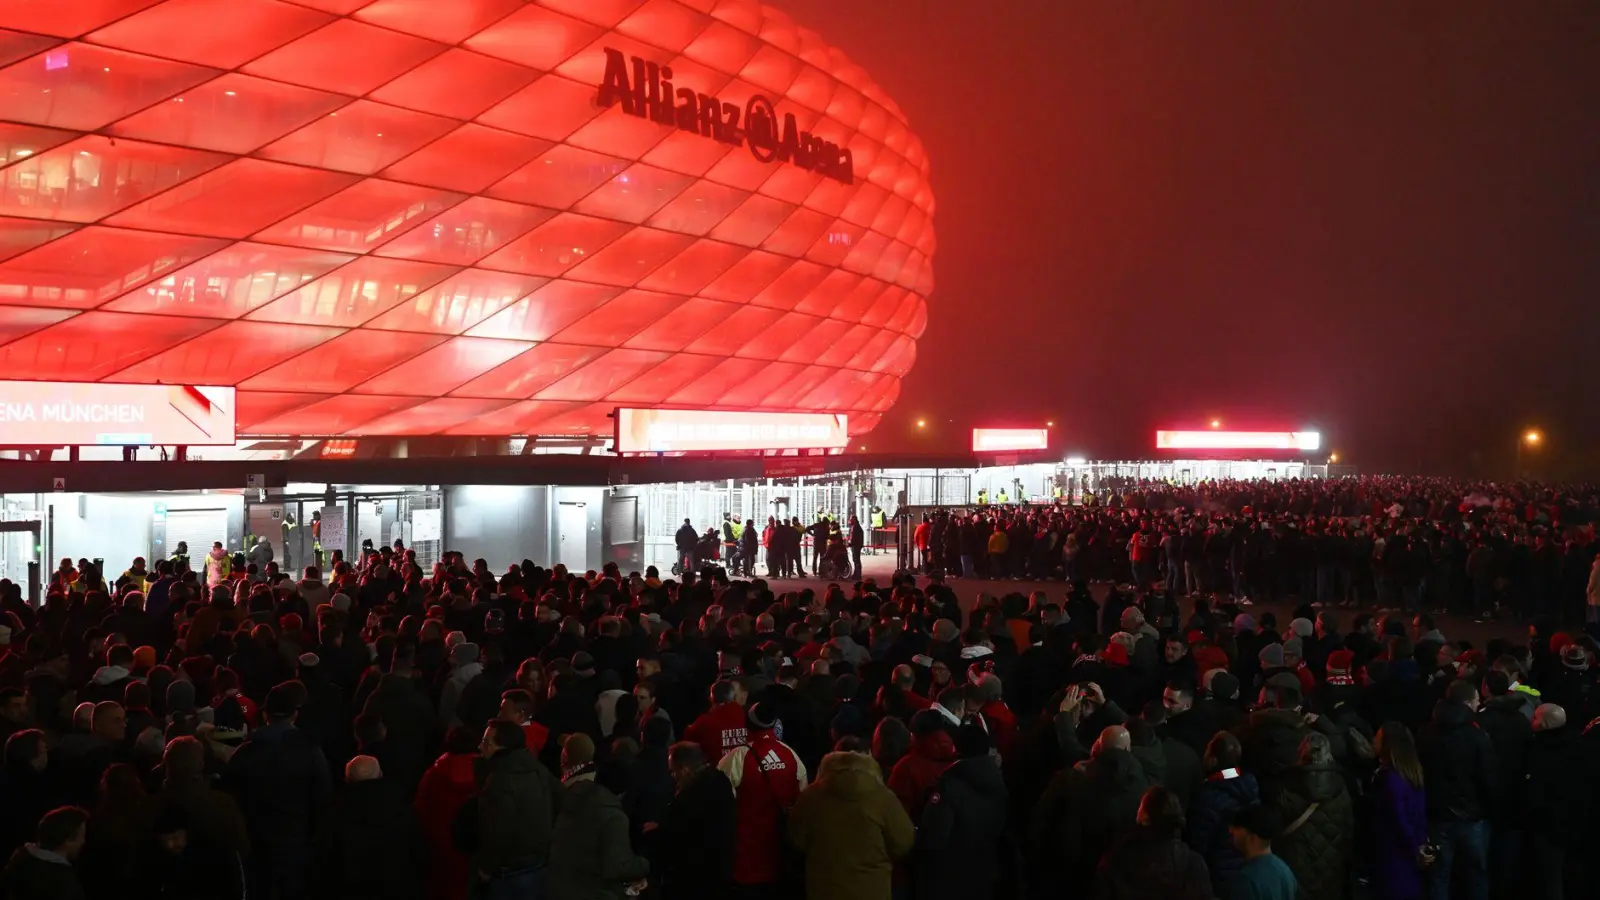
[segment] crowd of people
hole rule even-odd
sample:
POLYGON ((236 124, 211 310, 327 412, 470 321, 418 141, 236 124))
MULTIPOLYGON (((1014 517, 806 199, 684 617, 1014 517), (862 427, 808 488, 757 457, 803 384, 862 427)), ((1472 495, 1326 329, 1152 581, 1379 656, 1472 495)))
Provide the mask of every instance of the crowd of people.
POLYGON ((1159 581, 1169 590, 1186 594, 1221 592, 1241 600, 1273 601, 1285 597, 1309 598, 1324 605, 1398 607, 1485 616, 1553 617, 1574 624, 1600 616, 1600 576, 1595 568, 1600 518, 1600 487, 1485 483, 1433 478, 1353 477, 1329 479, 1218 481, 1189 485, 1131 481, 1089 496, 1083 506, 996 505, 926 513, 915 527, 913 543, 920 571, 960 577, 1050 579, 1106 579, 1147 585, 1159 581))
POLYGON ((798 900, 937 900, 1019 896, 1044 900, 1387 900, 1593 897, 1600 893, 1600 865, 1583 853, 1600 796, 1600 707, 1595 636, 1542 617, 1525 633, 1478 644, 1448 637, 1428 611, 1349 614, 1301 592, 1287 620, 1241 604, 1203 552, 1174 588, 1160 558, 1114 554, 1196 534, 1314 524, 1302 542, 1357 521, 1391 547, 1467 534, 1517 547, 1524 531, 1593 543, 1593 495, 1539 491, 1526 504, 1422 503, 1431 482, 1373 482, 1137 490, 1093 510, 983 510, 976 515, 1068 522, 1089 533, 1065 587, 961 598, 930 551, 932 572, 787 592, 698 558, 679 577, 513 564, 500 571, 451 551, 427 572, 403 546, 380 548, 293 579, 275 569, 136 560, 114 579, 65 559, 40 607, 0 580, 0 836, 6 898, 264 898, 798 900), (1084 575, 1126 563, 1133 585, 1092 588, 1084 575))

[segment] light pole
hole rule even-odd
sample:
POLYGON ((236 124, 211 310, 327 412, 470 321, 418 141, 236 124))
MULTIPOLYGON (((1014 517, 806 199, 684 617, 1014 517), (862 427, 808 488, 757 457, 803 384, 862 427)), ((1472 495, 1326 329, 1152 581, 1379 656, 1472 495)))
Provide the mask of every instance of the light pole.
POLYGON ((1535 449, 1541 445, 1543 438, 1542 433, 1535 429, 1529 429, 1518 436, 1516 447, 1516 470, 1513 478, 1521 478, 1523 474, 1523 455, 1524 447, 1535 449))

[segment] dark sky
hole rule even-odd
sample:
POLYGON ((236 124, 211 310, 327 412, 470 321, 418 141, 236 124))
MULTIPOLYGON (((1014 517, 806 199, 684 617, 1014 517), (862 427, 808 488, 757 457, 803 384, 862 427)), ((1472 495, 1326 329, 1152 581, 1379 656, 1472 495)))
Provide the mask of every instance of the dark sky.
POLYGON ((1550 469, 1600 459, 1600 3, 1586 2, 1090 2, 1049 0, 770 0, 860 62, 903 108, 931 156, 939 240, 929 326, 899 403, 871 438, 876 450, 920 446, 909 423, 924 415, 940 427, 942 442, 963 443, 971 425, 1058 422, 1059 448, 1098 456, 1150 454, 1156 426, 1197 426, 1215 416, 1236 427, 1319 427, 1341 455, 1365 469, 1503 472, 1523 426, 1546 429, 1550 469))

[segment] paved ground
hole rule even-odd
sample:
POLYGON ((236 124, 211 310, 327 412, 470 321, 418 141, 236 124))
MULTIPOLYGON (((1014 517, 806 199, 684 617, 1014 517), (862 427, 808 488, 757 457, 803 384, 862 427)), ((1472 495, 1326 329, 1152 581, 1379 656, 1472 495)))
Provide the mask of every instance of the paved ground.
MULTIPOLYGON (((1058 581, 1039 582, 1011 580, 958 579, 951 582, 964 610, 971 610, 979 593, 995 596, 1016 592, 1028 593, 1035 590, 1043 590, 1051 599, 1059 600, 1065 596, 1065 585, 1058 581)), ((1441 630, 1451 641, 1465 639, 1482 648, 1490 638, 1499 637, 1520 641, 1526 639, 1526 624, 1510 621, 1479 623, 1467 618, 1452 616, 1435 617, 1441 630)), ((895 569, 895 558, 892 554, 863 556, 863 565, 866 575, 886 584, 895 569)), ((813 578, 801 579, 779 579, 769 582, 776 593, 809 587, 819 592, 827 586, 828 582, 813 578)), ((1272 604, 1255 604, 1248 609, 1256 617, 1265 611, 1272 611, 1278 619, 1280 629, 1286 629, 1295 604, 1280 602, 1272 604)), ((1347 626, 1350 619, 1360 611, 1375 612, 1379 610, 1338 610, 1342 624, 1347 626)), ((1094 585, 1093 594, 1097 602, 1104 602, 1107 586, 1094 585)), ((849 581, 840 584, 848 588, 849 581)), ((757 575, 764 571, 758 566, 757 575)))

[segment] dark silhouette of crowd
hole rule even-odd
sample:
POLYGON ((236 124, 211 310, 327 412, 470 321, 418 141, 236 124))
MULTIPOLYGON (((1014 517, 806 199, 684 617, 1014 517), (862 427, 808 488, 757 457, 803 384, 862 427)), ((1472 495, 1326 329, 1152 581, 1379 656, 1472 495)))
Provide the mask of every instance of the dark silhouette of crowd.
MULTIPOLYGON (((1377 480, 1310 488, 1260 485, 1185 492, 1155 488, 1097 510, 1025 512, 1088 533, 1074 578, 1048 590, 962 597, 941 573, 789 591, 709 565, 676 578, 512 564, 499 571, 451 552, 426 572, 409 549, 384 548, 293 578, 138 560, 114 578, 66 559, 39 608, 0 581, 0 821, 6 898, 265 898, 789 900, 961 900, 1024 897, 1046 900, 1429 900, 1600 896, 1600 863, 1583 850, 1600 832, 1600 712, 1595 635, 1542 617, 1528 631, 1480 643, 1451 638, 1426 608, 1353 613, 1322 602, 1316 553, 1310 581, 1283 580, 1291 615, 1245 606, 1200 553, 1196 582, 1174 586, 1164 563, 1127 555, 1131 536, 1180 535, 1338 519, 1318 502, 1420 503, 1377 480), (1134 584, 1089 583, 1087 575, 1124 564, 1134 584), (1173 516, 1179 504, 1204 497, 1216 512, 1173 516)), ((1439 515, 1434 536, 1542 528, 1593 549, 1592 495, 1550 493, 1523 507, 1500 503, 1391 519, 1359 513, 1385 541, 1439 515)))

